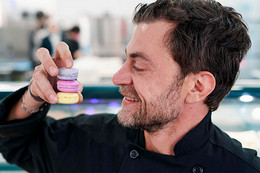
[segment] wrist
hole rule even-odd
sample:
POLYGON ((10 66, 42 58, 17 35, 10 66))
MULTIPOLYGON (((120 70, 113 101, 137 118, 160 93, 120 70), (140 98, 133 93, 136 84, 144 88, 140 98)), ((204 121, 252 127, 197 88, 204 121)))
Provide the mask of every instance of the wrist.
POLYGON ((37 96, 34 95, 31 91, 31 84, 33 80, 34 79, 31 79, 28 87, 28 92, 31 97, 36 101, 40 102, 44 102, 44 101, 41 97, 37 96))
POLYGON ((44 107, 47 103, 46 102, 42 102, 41 100, 41 102, 37 100, 33 97, 31 96, 29 88, 28 89, 23 95, 21 99, 21 107, 26 113, 31 114, 35 113, 39 111, 42 111, 44 107))
POLYGON ((30 88, 30 84, 28 87, 28 92, 31 97, 36 101, 40 102, 44 102, 44 100, 40 97, 36 96, 33 94, 32 93, 30 88))
POLYGON ((31 113, 38 109, 38 111, 44 110, 43 109, 46 105, 47 107, 47 103, 45 102, 41 102, 35 101, 29 94, 27 89, 22 96, 16 104, 14 104, 14 105, 10 111, 8 116, 6 120, 9 121, 19 119, 23 119, 28 117, 33 114, 31 113))

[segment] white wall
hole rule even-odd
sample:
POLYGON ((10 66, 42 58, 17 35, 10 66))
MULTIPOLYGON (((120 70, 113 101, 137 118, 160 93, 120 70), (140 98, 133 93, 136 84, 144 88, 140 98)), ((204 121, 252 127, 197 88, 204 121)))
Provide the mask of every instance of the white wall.
POLYGON ((10 10, 8 11, 15 11, 13 10, 19 11, 23 10, 34 11, 40 10, 47 11, 56 15, 60 18, 66 17, 71 18, 77 17, 83 13, 87 13, 93 15, 99 15, 107 11, 113 14, 118 15, 128 16, 132 14, 134 8, 138 3, 142 2, 146 2, 148 3, 156 1, 154 0, 0 0, 4 2, 5 6, 10 10))

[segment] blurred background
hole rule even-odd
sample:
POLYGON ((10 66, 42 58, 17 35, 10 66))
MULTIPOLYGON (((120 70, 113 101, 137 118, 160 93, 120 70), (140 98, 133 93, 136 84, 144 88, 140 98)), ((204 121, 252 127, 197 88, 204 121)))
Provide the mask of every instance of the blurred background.
MULTIPOLYGON (((106 65, 106 68, 117 69, 111 66, 121 65, 121 61, 115 60, 124 56, 124 49, 130 38, 133 27, 131 19, 135 6, 141 2, 152 2, 155 0, 127 0, 123 1, 117 0, 97 0, 93 1, 87 0, 47 0, 43 1, 39 0, 0 0, 0 81, 27 81, 31 78, 32 70, 38 63, 35 52, 38 48, 43 46, 49 49, 53 49, 48 43, 53 45, 60 41, 65 41, 71 46, 71 50, 74 58, 80 61, 90 61, 90 63, 82 63, 88 71, 94 70, 101 74, 103 70, 108 71, 102 67, 103 61, 106 63, 111 62, 111 65, 106 65), (97 62, 92 62, 91 58, 97 59, 97 62)), ((260 24, 260 17, 258 0, 218 0, 224 5, 231 6, 242 14, 249 27, 249 31, 253 44, 246 58, 241 64, 241 73, 239 79, 243 80, 248 79, 252 80, 260 78, 260 71, 259 67, 260 63, 259 57, 260 51, 260 38, 259 34, 260 24)), ((103 80, 111 81, 110 74, 105 74, 88 75, 82 82, 99 83, 103 80)))
MULTIPOLYGON (((122 97, 118 92, 118 88, 112 85, 112 76, 119 69, 122 64, 124 55, 124 50, 131 36, 133 25, 131 20, 135 6, 139 3, 147 3, 154 2, 154 0, 94 0, 22 0, 0 0, 0 100, 12 92, 28 84, 35 66, 39 64, 35 54, 36 50, 40 47, 46 47, 53 54, 53 45, 60 41, 65 41, 70 47, 74 61, 74 67, 79 68, 79 76, 78 80, 84 85, 83 95, 85 100, 82 105, 53 105, 49 113, 52 116, 57 119, 70 116, 81 113, 85 113, 89 115, 102 112, 117 113, 121 106, 121 101, 122 97)), ((235 85, 230 93, 222 103, 219 109, 213 113, 213 121, 219 126, 233 137, 241 141, 245 147, 253 148, 260 151, 260 12, 260 5, 259 0, 218 0, 224 5, 233 7, 241 14, 248 25, 250 34, 252 41, 252 46, 245 59, 241 64, 241 68, 240 75, 235 85)), ((6 164, 4 160, 0 158, 0 170, 11 171, 20 171, 19 168, 6 164)))

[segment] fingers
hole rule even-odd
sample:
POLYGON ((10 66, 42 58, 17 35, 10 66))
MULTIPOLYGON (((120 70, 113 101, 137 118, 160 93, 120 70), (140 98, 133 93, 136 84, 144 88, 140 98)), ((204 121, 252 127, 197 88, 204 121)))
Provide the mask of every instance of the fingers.
MULTIPOLYGON (((58 98, 54 88, 56 85, 56 80, 48 78, 48 75, 46 71, 44 71, 44 69, 42 65, 36 67, 34 72, 33 75, 33 80, 32 80, 30 88, 33 95, 41 97, 43 100, 49 103, 54 104, 58 103, 58 98)), ((83 97, 81 93, 83 90, 83 86, 79 81, 79 87, 78 91, 79 99, 78 104, 82 103, 83 99, 83 97)))
MULTIPOLYGON (((40 97, 47 102, 54 104, 58 102, 57 94, 55 92, 53 88, 55 87, 57 79, 56 76, 57 76, 59 72, 59 68, 62 67, 71 68, 73 65, 73 60, 71 54, 71 53, 67 44, 63 42, 61 42, 57 44, 55 51, 55 56, 51 57, 48 50, 44 48, 41 48, 37 50, 36 54, 41 63, 41 65, 36 67, 33 76, 33 81, 31 84, 31 91, 35 96, 39 96, 40 97)), ((82 85, 80 84, 79 90, 78 94, 79 94, 79 103, 83 102, 83 97, 81 93, 83 89, 82 85)))
POLYGON ((83 97, 81 93, 79 92, 78 91, 79 99, 79 100, 77 104, 79 104, 83 102, 83 97))
POLYGON ((57 76, 59 71, 58 72, 58 68, 52 58, 50 54, 49 55, 49 51, 45 48, 41 48, 37 50, 36 54, 41 63, 41 64, 48 73, 49 74, 52 76, 57 76))
POLYGON ((79 104, 83 102, 83 96, 82 95, 83 87, 81 83, 79 83, 79 91, 78 89, 79 100, 77 104, 79 104))
POLYGON ((57 44, 56 49, 55 58, 54 56, 55 61, 59 68, 60 67, 64 67, 71 68, 73 65, 73 59, 71 53, 69 49, 69 47, 66 43, 62 42, 61 42, 57 44))
POLYGON ((33 95, 41 97, 44 100, 49 103, 54 104, 58 102, 58 99, 56 94, 53 88, 53 87, 48 79, 48 74, 46 74, 46 73, 42 67, 43 66, 37 66, 35 69, 33 76, 33 80, 32 80, 30 88, 33 95))
POLYGON ((79 84, 79 89, 77 90, 81 93, 83 90, 83 86, 78 80, 79 84))
POLYGON ((63 67, 71 68, 73 65, 73 60, 71 54, 71 53, 67 44, 63 42, 59 42, 61 43, 58 43, 55 49, 56 50, 54 58, 53 59, 46 48, 42 48, 38 49, 36 53, 37 57, 40 61, 46 71, 52 76, 57 76, 58 72, 58 68, 63 67))

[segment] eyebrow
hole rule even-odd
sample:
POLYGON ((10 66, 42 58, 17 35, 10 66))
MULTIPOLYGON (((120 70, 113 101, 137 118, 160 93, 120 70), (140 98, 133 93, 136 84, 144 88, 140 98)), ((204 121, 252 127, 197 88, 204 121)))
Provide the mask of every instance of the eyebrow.
MULTIPOLYGON (((136 58, 140 58, 147 62, 151 62, 151 61, 148 57, 148 56, 141 52, 133 52, 135 53, 131 53, 130 52, 129 57, 135 59, 136 58)), ((127 49, 125 49, 125 53, 127 56, 127 49)))

